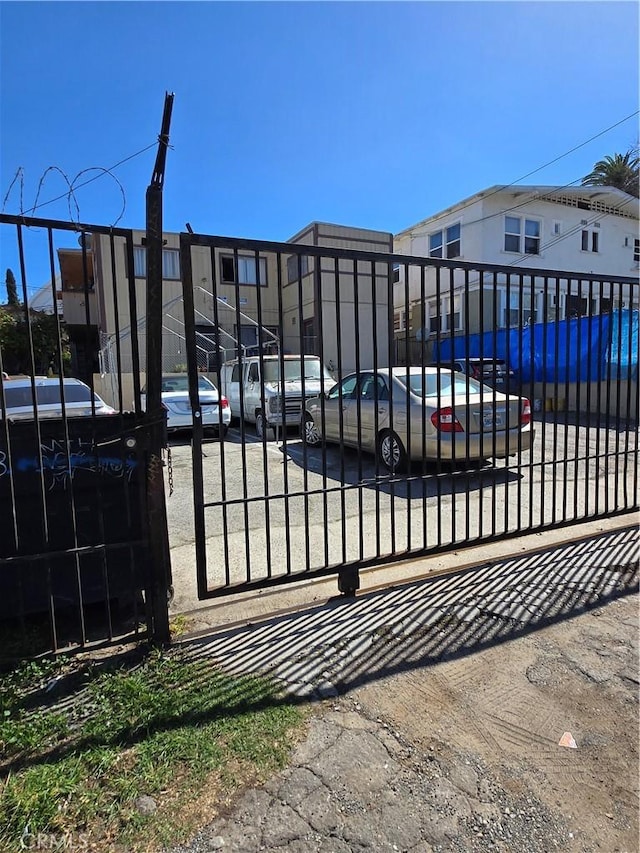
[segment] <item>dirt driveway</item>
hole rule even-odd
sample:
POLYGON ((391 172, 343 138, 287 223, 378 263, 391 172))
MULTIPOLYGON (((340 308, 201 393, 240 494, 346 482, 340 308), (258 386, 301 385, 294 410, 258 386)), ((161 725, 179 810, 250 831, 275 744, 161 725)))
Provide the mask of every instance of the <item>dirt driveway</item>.
POLYGON ((320 698, 309 724, 308 736, 295 752, 288 770, 228 805, 184 851, 195 853, 216 849, 338 853, 353 851, 514 851, 530 853, 563 850, 584 853, 638 852, 638 530, 629 529, 467 571, 319 607, 220 632, 186 644, 195 655, 214 655, 223 667, 235 672, 264 671, 282 680, 291 692, 320 698))

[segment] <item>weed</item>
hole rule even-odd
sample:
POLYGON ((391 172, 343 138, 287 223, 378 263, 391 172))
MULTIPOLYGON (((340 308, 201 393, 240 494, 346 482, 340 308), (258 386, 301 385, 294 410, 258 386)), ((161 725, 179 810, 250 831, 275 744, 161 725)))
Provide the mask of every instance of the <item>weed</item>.
POLYGON ((26 666, 11 674, 0 692, 0 773, 0 848, 16 849, 27 825, 30 833, 84 833, 100 846, 109 838, 131 849, 154 841, 169 844, 194 829, 187 814, 178 826, 174 814, 193 799, 193 790, 205 790, 213 772, 221 785, 231 790, 242 781, 283 766, 289 752, 289 733, 302 722, 302 709, 282 699, 272 682, 254 677, 233 678, 220 672, 211 660, 192 661, 174 653, 153 652, 144 660, 136 659, 111 670, 76 664, 75 678, 67 679, 76 689, 52 703, 45 686, 66 666, 58 661, 26 666), (142 793, 155 797, 159 807, 152 816, 140 816, 133 803, 142 793))

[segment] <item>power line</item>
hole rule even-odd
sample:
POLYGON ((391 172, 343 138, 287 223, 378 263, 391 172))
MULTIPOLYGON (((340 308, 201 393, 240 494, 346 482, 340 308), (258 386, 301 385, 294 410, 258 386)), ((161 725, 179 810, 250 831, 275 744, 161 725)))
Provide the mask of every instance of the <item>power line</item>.
MULTIPOLYGON (((103 169, 101 173, 90 178, 74 187, 72 191, 78 189, 87 185, 98 179, 104 175, 110 173, 117 168, 127 162, 144 153, 157 145, 157 141, 154 142, 142 149, 126 157, 107 169, 103 169)), ((70 194, 66 193, 57 197, 33 206, 27 212, 31 213, 40 208, 66 197, 70 194)), ((72 187, 78 176, 88 170, 86 169, 80 172, 72 182, 72 187)), ((98 167, 90 167, 93 168, 100 168, 98 167)))
MULTIPOLYGON (((482 197, 482 201, 511 187, 516 185, 521 181, 544 169, 583 147, 612 130, 640 114, 640 110, 637 110, 632 113, 599 132, 560 155, 531 171, 507 184, 498 186, 493 190, 482 197)), ((457 208, 457 212, 462 211, 479 201, 475 196, 471 201, 457 208)), ((409 231, 418 226, 411 226, 398 233, 400 234, 409 231)), ((570 186, 582 179, 577 179, 565 186, 570 186)), ((427 219, 433 219, 438 217, 437 213, 436 215, 427 219)), ((419 225, 428 220, 423 220, 419 225)), ((493 213, 491 216, 498 215, 493 213)))

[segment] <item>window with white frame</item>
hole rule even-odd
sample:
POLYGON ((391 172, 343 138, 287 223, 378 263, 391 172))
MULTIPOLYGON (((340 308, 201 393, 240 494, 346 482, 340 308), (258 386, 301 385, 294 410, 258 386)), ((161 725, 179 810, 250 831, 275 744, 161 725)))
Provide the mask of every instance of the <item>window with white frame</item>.
MULTIPOLYGON (((180 261, 179 250, 175 249, 163 249, 162 254, 162 275, 164 280, 180 280, 180 261)), ((145 246, 133 246, 134 266, 134 277, 145 278, 147 271, 147 250, 145 246)))
POLYGON ((504 251, 521 254, 532 255, 540 254, 541 230, 541 224, 539 220, 525 218, 514 216, 505 216, 504 251))
POLYGON ((433 233, 429 235, 429 257, 444 258, 450 259, 460 257, 461 253, 461 226, 459 222, 446 228, 433 233))
POLYGON ((221 279, 223 283, 230 284, 249 285, 256 286, 258 283, 258 275, 260 286, 267 286, 267 265, 266 258, 260 257, 257 265, 255 255, 247 256, 239 254, 236 258, 232 255, 222 255, 220 259, 221 263, 221 279), (236 273, 236 261, 237 260, 237 276, 236 273))
POLYGON ((394 332, 400 332, 405 331, 407 327, 406 322, 407 314, 406 309, 401 309, 394 312, 394 332))
POLYGON ((531 291, 524 291, 520 293, 519 289, 509 290, 508 299, 508 303, 505 307, 504 320, 504 324, 507 328, 520 327, 527 325, 534 321, 533 313, 532 296, 531 291))
POLYGON ((462 299, 461 295, 454 295, 452 298, 450 294, 441 298, 439 307, 437 300, 429 300, 429 331, 433 333, 438 331, 445 332, 458 331, 462 329, 462 299))

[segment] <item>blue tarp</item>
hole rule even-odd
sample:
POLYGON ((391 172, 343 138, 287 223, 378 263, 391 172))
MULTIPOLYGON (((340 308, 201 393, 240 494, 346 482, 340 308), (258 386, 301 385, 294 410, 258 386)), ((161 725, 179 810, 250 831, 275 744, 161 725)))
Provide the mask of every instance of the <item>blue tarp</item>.
POLYGON ((534 324, 515 330, 499 330, 476 335, 447 338, 434 345, 434 360, 443 362, 466 357, 495 357, 504 359, 522 382, 574 382, 597 381, 608 377, 637 378, 638 368, 638 311, 625 310, 591 317, 572 318, 560 321, 534 324))
POLYGON ((615 313, 612 318, 611 337, 611 343, 609 353, 609 363, 611 367, 611 376, 620 379, 638 379, 639 325, 640 312, 636 310, 626 310, 615 313))

